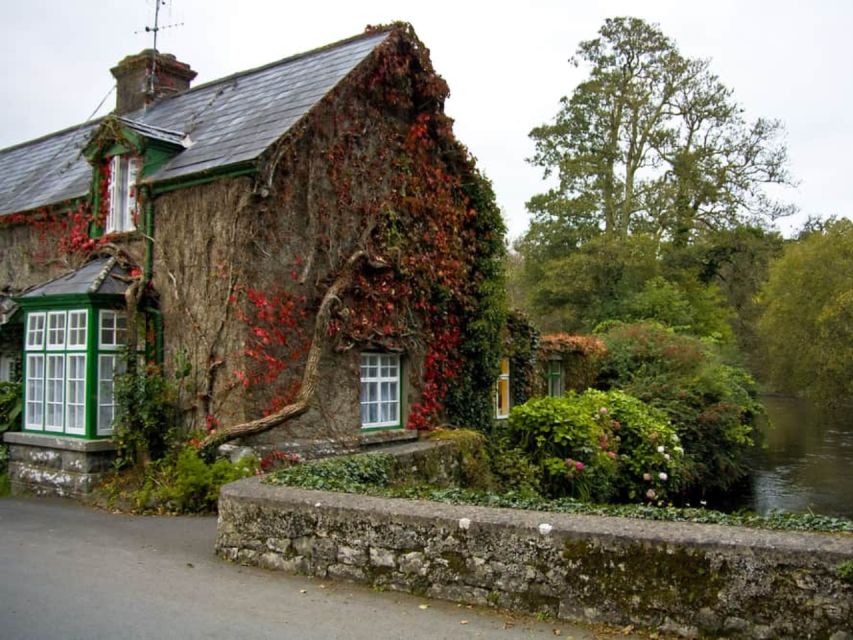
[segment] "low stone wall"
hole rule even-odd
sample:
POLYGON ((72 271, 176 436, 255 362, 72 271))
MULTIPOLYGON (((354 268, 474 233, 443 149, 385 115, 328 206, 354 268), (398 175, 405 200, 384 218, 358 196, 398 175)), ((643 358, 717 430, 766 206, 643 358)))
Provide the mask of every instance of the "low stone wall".
POLYGON ((838 566, 853 561, 853 536, 763 531, 731 527, 470 507, 303 490, 262 484, 256 477, 225 486, 220 497, 217 554, 232 561, 303 574, 352 580, 383 588, 469 603, 535 613, 542 612, 569 620, 652 626, 687 637, 722 636, 729 638, 847 638, 853 624, 853 586, 838 577, 838 566))
POLYGON ((9 473, 12 492, 16 494, 27 493, 73 497, 81 497, 91 492, 113 465, 116 447, 111 441, 103 440, 91 441, 73 438, 18 432, 4 434, 4 441, 9 447, 9 473))

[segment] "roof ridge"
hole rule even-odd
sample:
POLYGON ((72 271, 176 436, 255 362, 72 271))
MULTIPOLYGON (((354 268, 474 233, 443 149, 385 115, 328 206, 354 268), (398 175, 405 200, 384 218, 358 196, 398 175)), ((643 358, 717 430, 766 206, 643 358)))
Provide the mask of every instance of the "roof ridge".
POLYGON ((393 26, 352 36, 303 52, 291 55, 281 59, 252 68, 236 72, 220 78, 214 79, 190 88, 185 91, 166 96, 157 101, 152 107, 201 90, 206 89, 221 83, 225 84, 241 77, 253 74, 307 57, 361 40, 375 37, 379 35, 386 35, 395 30, 397 26, 393 26))
MULTIPOLYGON (((283 64, 295 61, 299 59, 361 40, 389 33, 395 29, 393 25, 386 28, 359 34, 303 52, 291 55, 273 62, 237 72, 197 85, 185 91, 164 97, 159 100, 155 104, 168 101, 221 83, 226 83, 247 75, 255 73, 283 64)), ((88 125, 98 123, 111 116, 115 116, 114 111, 102 116, 74 125, 28 140, 0 149, 0 155, 27 146, 80 129, 88 125)), ((135 121, 122 115, 117 117, 133 121, 135 121)))

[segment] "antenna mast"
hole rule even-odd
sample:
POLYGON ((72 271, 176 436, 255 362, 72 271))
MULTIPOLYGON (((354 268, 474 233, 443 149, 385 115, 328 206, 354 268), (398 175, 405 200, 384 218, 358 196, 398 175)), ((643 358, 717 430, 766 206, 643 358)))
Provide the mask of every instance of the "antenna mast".
POLYGON ((166 0, 155 0, 155 6, 154 27, 145 26, 144 31, 147 33, 153 33, 153 46, 151 50, 151 59, 148 76, 146 79, 146 92, 153 97, 157 78, 156 74, 157 58, 157 41, 159 30, 183 26, 183 22, 175 24, 167 25, 161 27, 159 23, 159 14, 161 5, 166 5, 166 0))

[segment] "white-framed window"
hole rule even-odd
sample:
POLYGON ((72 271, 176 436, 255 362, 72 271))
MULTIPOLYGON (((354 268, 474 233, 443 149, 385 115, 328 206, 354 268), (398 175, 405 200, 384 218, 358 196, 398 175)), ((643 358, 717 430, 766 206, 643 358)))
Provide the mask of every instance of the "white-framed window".
POLYGON ((26 382, 25 419, 24 424, 27 429, 38 430, 43 430, 44 406, 44 368, 45 356, 41 354, 26 354, 26 382))
POLYGON ((40 350, 44 348, 45 326, 45 313, 40 312, 38 313, 30 313, 27 320, 26 343, 26 350, 40 350))
POLYGON ((60 311, 58 312, 49 312, 47 315, 47 350, 64 350, 65 346, 66 330, 66 311, 60 311))
POLYGON ((85 435, 86 413, 86 354, 67 354, 66 399, 66 409, 65 428, 67 432, 79 435, 85 435))
POLYGON ((14 357, 5 355, 0 357, 0 381, 5 382, 12 382, 17 379, 16 368, 16 360, 14 357))
POLYGON ((125 372, 125 361, 116 354, 100 354, 98 360, 98 403, 97 426, 97 435, 108 435, 112 433, 115 414, 115 400, 114 396, 115 388, 115 376, 125 372))
POLYGON ((110 162, 110 205, 105 226, 106 233, 118 233, 134 231, 136 227, 134 220, 137 208, 136 187, 139 163, 138 159, 127 155, 115 155, 110 162))
POLYGON ((400 401, 401 377, 400 356, 396 354, 364 353, 360 357, 360 378, 361 384, 360 403, 362 428, 393 427, 400 425, 400 401))
POLYGON ((28 313, 26 325, 24 371, 25 406, 24 429, 86 436, 87 387, 86 374, 88 322, 88 312, 85 308, 68 310, 28 313))
POLYGON ((552 359, 547 361, 547 371, 548 395, 551 397, 562 397, 565 392, 565 379, 564 364, 562 360, 552 359))
POLYGON ((46 408, 45 425, 45 431, 60 432, 64 430, 64 406, 65 354, 47 354, 47 369, 45 383, 45 404, 46 408))
POLYGON ((68 328, 66 341, 68 350, 86 349, 88 313, 86 310, 73 310, 68 312, 68 328))
POLYGON ((106 310, 100 310, 99 315, 99 349, 117 349, 125 346, 127 335, 127 317, 126 313, 120 311, 106 310))
POLYGON ((500 359, 500 373, 495 386, 495 414, 497 419, 504 419, 509 416, 510 408, 510 363, 509 358, 505 357, 500 359))

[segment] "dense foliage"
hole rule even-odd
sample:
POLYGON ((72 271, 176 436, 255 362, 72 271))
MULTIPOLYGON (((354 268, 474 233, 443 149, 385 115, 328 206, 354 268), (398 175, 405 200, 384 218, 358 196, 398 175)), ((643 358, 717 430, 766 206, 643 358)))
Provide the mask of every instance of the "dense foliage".
POLYGON ((138 462, 144 464, 152 460, 158 460, 166 454, 169 447, 170 430, 179 424, 175 404, 175 389, 172 383, 163 373, 159 366, 149 365, 140 370, 132 366, 128 372, 115 376, 115 411, 113 439, 118 447, 118 466, 127 466, 138 462))
POLYGON ((695 493, 725 491, 745 477, 749 470, 749 456, 754 440, 753 426, 756 415, 761 412, 752 378, 743 369, 725 364, 714 345, 694 337, 679 334, 658 324, 641 323, 637 324, 618 324, 602 335, 608 348, 603 364, 599 384, 623 390, 663 412, 675 428, 685 452, 683 475, 685 487, 695 493))
POLYGON ((767 354, 766 358, 772 380, 777 389, 791 393, 804 392, 827 402, 853 398, 853 221, 838 220, 806 235, 798 241, 787 245, 783 255, 770 269, 769 279, 762 293, 765 305, 759 324, 767 354))
POLYGON ((507 427, 506 437, 510 447, 517 447, 542 469, 544 490, 551 496, 569 495, 585 501, 605 501, 612 499, 656 501, 668 498, 680 481, 683 451, 674 430, 663 413, 622 392, 589 390, 581 394, 571 392, 564 397, 534 399, 513 409, 507 427))
POLYGON ((256 474, 258 470, 258 461, 250 455, 234 463, 224 458, 209 462, 202 459, 197 448, 192 446, 176 446, 162 458, 141 468, 123 470, 108 478, 95 494, 94 501, 112 509, 117 508, 138 513, 174 513, 178 514, 209 513, 216 511, 220 489, 224 484, 256 474))
MULTIPOLYGON (((5 478, 8 460, 8 453, 7 448, 2 442, 2 434, 8 431, 13 431, 19 429, 23 402, 22 397, 22 388, 19 383, 5 382, 0 382, 0 480, 5 486, 8 482, 5 478)), ((8 487, 0 486, 0 495, 7 491, 8 487)))
POLYGON ((430 500, 439 502, 577 514, 627 517, 651 520, 706 523, 787 530, 840 531, 853 532, 853 520, 809 514, 784 514, 778 513, 762 516, 744 512, 728 514, 703 508, 678 508, 666 506, 627 504, 623 505, 605 505, 583 502, 571 497, 548 499, 529 491, 507 491, 498 493, 464 488, 437 488, 432 485, 394 484, 391 480, 392 459, 387 455, 366 454, 347 458, 329 459, 292 467, 266 477, 264 482, 297 487, 332 490, 380 496, 430 500))

